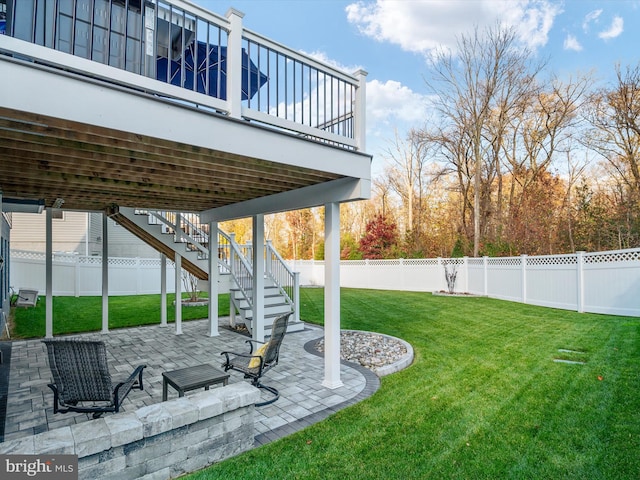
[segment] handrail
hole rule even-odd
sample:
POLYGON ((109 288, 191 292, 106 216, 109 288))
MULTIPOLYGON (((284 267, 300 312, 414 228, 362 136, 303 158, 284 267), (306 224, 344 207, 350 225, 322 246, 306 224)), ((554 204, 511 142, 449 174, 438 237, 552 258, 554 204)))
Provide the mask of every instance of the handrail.
POLYGON ((253 296, 249 294, 253 286, 253 273, 252 266, 248 262, 242 253, 239 244, 234 240, 233 236, 229 236, 230 254, 230 273, 237 286, 241 291, 250 308, 253 308, 253 296))
POLYGON ((282 294, 292 301, 292 293, 294 273, 289 267, 281 256, 273 247, 272 243, 269 239, 265 244, 266 258, 265 268, 267 276, 273 280, 280 288, 282 294))
POLYGON ((260 71, 265 71, 270 80, 256 92, 255 97, 248 98, 243 113, 244 117, 300 132, 309 137, 318 137, 329 141, 334 144, 350 148, 357 147, 355 127, 355 117, 357 97, 356 92, 360 86, 360 80, 355 76, 346 74, 313 58, 301 54, 246 29, 243 32, 243 48, 260 71))
POLYGON ((269 239, 265 244, 266 261, 265 263, 266 273, 274 282, 279 287, 280 293, 284 296, 291 307, 294 315, 294 322, 299 321, 299 274, 293 271, 278 252, 273 247, 272 243, 269 239))
POLYGON ((185 105, 204 107, 203 113, 216 113, 252 121, 277 130, 285 129, 316 141, 326 142, 350 150, 364 148, 364 95, 365 80, 361 75, 347 73, 244 28, 241 13, 231 8, 224 18, 186 0, 157 0, 150 2, 108 0, 92 3, 94 11, 87 11, 79 0, 52 0, 41 10, 38 3, 8 0, 12 18, 7 19, 7 35, 0 36, 0 51, 15 60, 24 59, 36 68, 51 67, 61 75, 78 74, 90 81, 100 81, 185 105), (191 75, 191 63, 204 66, 203 75, 191 75), (242 89, 243 76, 248 88, 242 89))
MULTIPOLYGON (((149 215, 171 228, 174 232, 174 237, 175 241, 190 244, 198 250, 206 257, 209 253, 207 248, 197 240, 193 238, 190 234, 186 233, 178 223, 176 217, 176 223, 172 223, 169 219, 163 216, 163 212, 155 211, 148 211, 149 215)), ((183 216, 174 212, 164 212, 164 213, 176 215, 178 217, 183 216)))
MULTIPOLYGON (((241 292, 249 307, 253 308, 253 297, 251 293, 253 286, 253 268, 248 259, 253 255, 253 245, 241 245, 236 242, 234 233, 230 235, 218 228, 218 265, 226 270, 231 276, 234 283, 241 292)), ((148 213, 151 223, 160 223, 165 225, 173 231, 175 241, 182 242, 192 245, 201 252, 208 254, 208 247, 209 235, 200 221, 197 213, 183 213, 164 211, 137 210, 138 213, 148 213), (198 237, 206 242, 201 243, 198 237), (177 217, 172 222, 171 217, 177 217), (183 229, 183 223, 187 228, 183 229)), ((264 246, 265 264, 265 275, 272 280, 294 312, 295 321, 299 321, 299 274, 293 271, 279 253, 273 247, 272 241, 268 240, 264 246)))

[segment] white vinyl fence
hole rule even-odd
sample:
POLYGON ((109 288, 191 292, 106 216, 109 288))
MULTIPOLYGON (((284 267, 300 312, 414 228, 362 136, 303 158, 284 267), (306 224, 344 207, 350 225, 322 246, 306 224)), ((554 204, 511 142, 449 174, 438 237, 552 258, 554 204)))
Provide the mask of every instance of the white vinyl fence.
MULTIPOLYGON (((576 311, 629 316, 640 316, 640 249, 624 250, 592 253, 578 252, 574 254, 541 256, 526 256, 499 258, 413 259, 340 261, 340 283, 342 287, 430 292, 448 290, 445 274, 445 265, 456 272, 455 292, 469 293, 507 300, 576 311)), ((324 285, 324 261, 296 261, 291 263, 292 270, 300 272, 300 285, 324 285)))
MULTIPOLYGON (((527 256, 499 258, 413 259, 345 261, 340 262, 340 282, 342 287, 390 290, 421 291, 428 292, 448 290, 445 275, 445 266, 456 271, 455 291, 475 294, 524 303, 585 312, 631 316, 640 316, 640 248, 616 251, 543 256, 527 256)), ((78 296, 101 295, 101 257, 55 254, 53 261, 53 294, 61 296, 78 296)), ((109 258, 109 295, 160 294, 160 259, 122 258, 109 258)), ((14 289, 29 288, 45 293, 45 257, 43 253, 11 250, 10 284, 14 289)), ((324 261, 291 261, 292 270, 300 272, 300 285, 324 285, 324 261)), ((174 291, 174 267, 172 262, 167 262, 167 291, 174 291)))
MULTIPOLYGON (((52 283, 54 296, 102 296, 102 257, 71 254, 61 254, 55 253, 53 259, 52 283)), ((144 258, 124 258, 110 257, 109 262, 109 295, 157 294, 161 293, 161 260, 144 258)), ((17 292, 19 288, 36 289, 43 296, 46 290, 45 265, 45 253, 11 250, 10 255, 10 284, 17 292)), ((167 262, 166 276, 167 292, 175 291, 175 270, 173 262, 167 262)))

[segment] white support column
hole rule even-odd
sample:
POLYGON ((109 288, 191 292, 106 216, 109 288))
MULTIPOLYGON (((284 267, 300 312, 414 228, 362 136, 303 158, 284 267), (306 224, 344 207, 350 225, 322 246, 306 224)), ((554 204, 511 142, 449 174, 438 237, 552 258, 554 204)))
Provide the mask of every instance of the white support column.
MULTIPOLYGON (((0 188, 0 276, 5 275, 5 274, 9 268, 9 253, 7 250, 7 258, 1 258, 4 251, 2 247, 3 243, 2 238, 3 222, 2 218, 3 206, 3 202, 2 191, 0 188)), ((11 301, 11 295, 8 288, 8 283, 4 283, 4 291, 0 292, 0 309, 4 314, 5 301, 7 306, 9 306, 11 301), (8 293, 8 297, 5 299, 5 293, 8 293)), ((9 281, 8 276, 6 276, 7 281, 9 281)), ((5 329, 6 327, 6 319, 5 321, 5 329)))
POLYGON ((252 331, 252 339, 260 341, 264 341, 264 327, 265 321, 264 316, 265 312, 264 303, 264 274, 265 270, 264 249, 264 215, 261 214, 253 216, 253 246, 252 250, 253 276, 253 308, 252 331))
POLYGON ((175 255, 175 335, 182 335, 182 313, 181 296, 182 292, 181 283, 181 275, 182 271, 181 262, 181 258, 180 254, 176 252, 175 255))
POLYGON ((161 312, 161 326, 166 327, 167 325, 167 290, 166 286, 167 278, 167 258, 165 254, 161 254, 161 312))
MULTIPOLYGON (((6 252, 6 258, 3 257, 4 252, 3 245, 3 238, 2 234, 3 226, 3 202, 2 191, 0 188, 0 276, 7 281, 5 282, 0 282, 3 286, 3 291, 0 292, 0 311, 4 312, 5 305, 10 310, 11 295, 9 288, 9 279, 7 273, 9 266, 9 251, 6 252)), ((9 337, 8 327, 6 324, 6 316, 4 316, 5 322, 4 328, 6 329, 7 337, 9 337)), ((0 363, 2 359, 0 353, 0 363)))
POLYGON ((102 252, 102 334, 108 333, 109 329, 108 321, 109 317, 109 311, 108 300, 109 296, 108 281, 108 261, 109 257, 108 236, 108 217, 106 213, 103 213, 102 252))
MULTIPOLYGON (((233 248, 233 244, 235 244, 235 233, 230 233, 229 258, 229 265, 231 278, 234 278, 235 274, 235 254, 233 248)), ((236 312, 233 298, 235 294, 232 289, 230 292, 230 302, 229 306, 230 310, 230 318, 229 325, 235 329, 236 323, 236 312)))
POLYGON ((337 388, 343 385, 340 376, 340 208, 338 203, 330 203, 325 205, 325 301, 325 317, 324 321, 325 331, 325 352, 324 356, 325 366, 325 374, 322 385, 331 389, 337 388))
POLYGON ((227 48, 227 100, 229 103, 229 116, 232 118, 240 119, 242 115, 242 81, 242 57, 243 13, 230 7, 225 16, 230 21, 230 28, 228 33, 227 48))
POLYGON ((218 304, 219 286, 218 251, 219 247, 218 242, 218 222, 209 222, 209 256, 208 260, 209 282, 208 280, 209 288, 208 294, 209 298, 208 316, 209 320, 209 337, 219 336, 218 325, 218 304))
POLYGON ((45 263, 46 300, 45 317, 45 338, 53 338, 53 317, 52 294, 52 261, 53 257, 52 238, 52 208, 46 208, 46 228, 45 263))

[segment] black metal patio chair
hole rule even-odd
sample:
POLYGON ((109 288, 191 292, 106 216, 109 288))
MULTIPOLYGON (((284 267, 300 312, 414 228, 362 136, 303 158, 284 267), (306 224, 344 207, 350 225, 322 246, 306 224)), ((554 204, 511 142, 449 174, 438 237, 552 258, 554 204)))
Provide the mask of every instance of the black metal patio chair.
POLYGON ((114 385, 109 371, 105 344, 101 341, 74 339, 47 339, 42 341, 47 347, 49 363, 54 382, 48 385, 54 392, 54 413, 80 412, 93 414, 93 418, 97 418, 107 412, 118 412, 123 401, 132 389, 143 390, 142 374, 146 365, 139 365, 126 380, 114 385))
POLYGON ((279 393, 276 388, 262 384, 261 379, 266 372, 278 364, 280 347, 287 329, 288 322, 291 312, 276 318, 273 324, 270 337, 268 342, 261 342, 254 340, 248 340, 245 342, 249 344, 249 354, 225 351, 220 354, 226 356, 223 365, 225 371, 231 370, 235 370, 244 374, 244 378, 251 378, 254 386, 267 391, 275 396, 266 402, 256 403, 256 406, 262 406, 270 404, 279 399, 279 393), (254 344, 263 344, 254 352, 254 344))

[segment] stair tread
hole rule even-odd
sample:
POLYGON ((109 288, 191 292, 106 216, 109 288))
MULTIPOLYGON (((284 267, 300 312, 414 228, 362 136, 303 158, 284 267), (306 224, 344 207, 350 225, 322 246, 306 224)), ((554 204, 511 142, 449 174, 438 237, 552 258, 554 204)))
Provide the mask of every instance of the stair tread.
MULTIPOLYGON (((265 305, 265 307, 275 307, 288 306, 289 304, 285 302, 281 303, 268 305, 265 305)), ((251 311, 253 309, 250 307, 239 307, 239 310, 251 311)))
MULTIPOLYGON (((286 312, 280 312, 278 313, 268 313, 270 314, 265 313, 264 318, 272 318, 277 317, 282 315, 286 312)), ((247 317, 243 320, 248 321, 252 321, 252 317, 247 317)), ((237 319, 236 321, 238 322, 237 319)))

